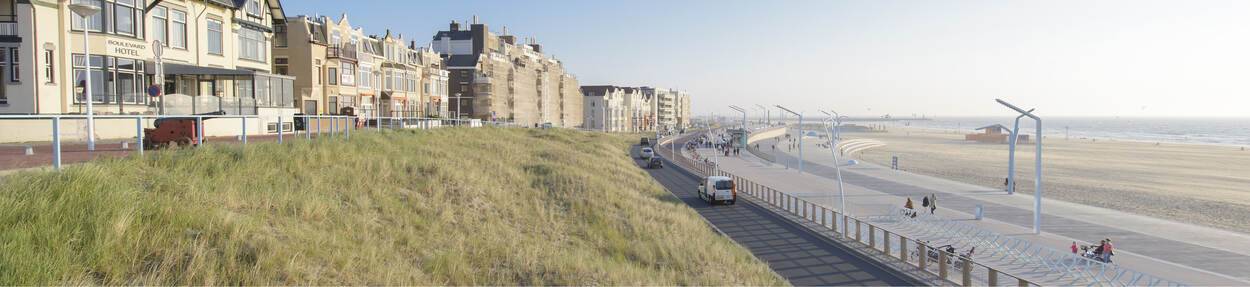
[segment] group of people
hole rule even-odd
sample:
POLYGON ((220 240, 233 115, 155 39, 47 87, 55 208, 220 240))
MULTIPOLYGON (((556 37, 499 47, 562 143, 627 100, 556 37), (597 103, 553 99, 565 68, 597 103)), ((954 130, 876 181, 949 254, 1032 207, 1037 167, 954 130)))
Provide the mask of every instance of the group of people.
POLYGON ((1078 247, 1078 244, 1074 241, 1071 246, 1072 253, 1085 257, 1108 263, 1112 263, 1111 256, 1114 256, 1112 240, 1110 238, 1106 238, 1100 241, 1099 245, 1082 245, 1078 247))
MULTIPOLYGON (((931 194, 922 198, 922 208, 928 208, 931 214, 935 214, 936 206, 936 194, 931 194)), ((904 207, 910 210, 914 210, 914 204, 911 198, 909 196, 905 203, 904 207)), ((914 211, 910 211, 909 213, 911 217, 915 217, 914 211)))

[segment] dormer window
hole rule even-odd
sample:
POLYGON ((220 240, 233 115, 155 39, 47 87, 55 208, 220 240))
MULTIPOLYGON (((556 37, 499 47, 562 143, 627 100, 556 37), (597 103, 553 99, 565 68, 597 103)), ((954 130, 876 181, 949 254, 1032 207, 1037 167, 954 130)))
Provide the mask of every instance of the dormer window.
POLYGON ((262 17, 260 0, 248 0, 245 6, 245 10, 248 15, 256 17, 262 17))

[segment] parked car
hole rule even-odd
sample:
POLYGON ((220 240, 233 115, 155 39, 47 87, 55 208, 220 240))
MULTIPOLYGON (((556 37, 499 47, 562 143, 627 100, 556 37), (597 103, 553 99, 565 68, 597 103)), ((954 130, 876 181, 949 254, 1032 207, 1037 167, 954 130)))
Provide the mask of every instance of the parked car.
POLYGON ((734 181, 728 177, 720 176, 711 176, 703 178, 698 188, 698 192, 699 198, 704 200, 712 204, 726 202, 732 205, 736 203, 736 186, 734 181))
POLYGON ((661 160, 657 157, 652 157, 648 162, 647 168, 651 169, 658 168, 663 168, 663 164, 661 160))
POLYGON ((654 157, 654 151, 649 147, 643 147, 640 153, 640 158, 645 159, 649 159, 653 157, 654 157))
POLYGON ((646 137, 642 137, 640 141, 640 145, 647 146, 651 145, 650 144, 650 139, 646 137))

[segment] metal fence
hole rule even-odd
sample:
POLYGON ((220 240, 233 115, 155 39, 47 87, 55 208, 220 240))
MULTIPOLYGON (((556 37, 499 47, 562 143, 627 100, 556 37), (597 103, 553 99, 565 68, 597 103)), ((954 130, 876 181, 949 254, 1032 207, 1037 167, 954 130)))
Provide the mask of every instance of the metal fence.
POLYGON ((828 207, 813 203, 735 174, 718 169, 712 163, 693 160, 680 154, 674 137, 661 140, 660 145, 671 145, 667 148, 656 148, 658 152, 678 165, 700 176, 718 175, 733 178, 739 191, 749 200, 776 208, 833 232, 836 237, 865 245, 873 252, 961 286, 1031 286, 1054 285, 1120 286, 1185 286, 1179 283, 1155 276, 1061 252, 1023 240, 962 223, 889 205, 885 213, 861 217, 844 215, 828 207), (944 249, 949 241, 951 246, 966 250, 975 245, 979 253, 954 254, 944 249), (923 238, 903 234, 924 234, 923 238))
MULTIPOLYGON (((228 115, 95 115, 91 117, 84 115, 0 115, 0 120, 51 120, 51 142, 53 149, 53 166, 57 169, 62 168, 62 139, 61 130, 62 120, 123 119, 133 119, 135 128, 134 144, 136 144, 135 153, 140 155, 144 154, 144 130, 149 127, 155 128, 155 120, 172 118, 195 119, 197 127, 195 145, 202 145, 204 138, 204 119, 227 118, 240 120, 240 132, 236 136, 241 144, 246 145, 249 136, 268 135, 277 135, 276 140, 281 144, 288 136, 301 137, 306 139, 327 134, 333 138, 341 130, 345 139, 350 139, 352 130, 372 129, 376 131, 406 129, 426 129, 450 126, 477 127, 486 126, 525 127, 514 123, 485 121, 474 119, 455 119, 404 117, 381 117, 363 118, 341 115, 228 115), (274 119, 278 125, 273 132, 248 130, 249 121, 261 119, 274 119), (289 133, 284 124, 284 120, 307 123, 315 121, 315 125, 306 124, 303 128, 291 128, 289 133), (329 129, 321 129, 328 124, 329 129)), ((130 139, 123 139, 125 143, 130 139)))

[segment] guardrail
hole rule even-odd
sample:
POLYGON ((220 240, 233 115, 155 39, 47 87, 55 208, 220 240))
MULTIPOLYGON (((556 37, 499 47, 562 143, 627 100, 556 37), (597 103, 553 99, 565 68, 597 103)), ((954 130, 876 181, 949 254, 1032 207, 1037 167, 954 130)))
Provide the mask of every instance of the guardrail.
MULTIPOLYGON (((516 123, 484 121, 469 119, 454 119, 407 117, 371 117, 365 118, 341 115, 94 115, 90 117, 86 115, 0 115, 0 120, 51 120, 51 138, 53 149, 53 167, 59 170, 62 166, 62 147, 61 124, 62 120, 116 119, 135 119, 135 152, 141 156, 144 152, 144 128, 155 127, 155 120, 169 118, 195 119, 198 135, 195 144, 202 145, 204 138, 204 119, 227 118, 240 119, 240 133, 236 135, 241 144, 246 145, 248 138, 248 120, 275 119, 278 124, 277 133, 261 132, 253 132, 252 136, 263 135, 276 135, 279 143, 283 142, 288 133, 282 120, 287 119, 309 123, 316 120, 315 131, 307 124, 301 136, 300 130, 292 128, 290 134, 296 137, 311 139, 314 135, 319 137, 323 135, 322 127, 329 124, 329 129, 325 131, 332 137, 336 136, 337 131, 342 130, 346 139, 350 139, 351 131, 369 128, 369 123, 377 131, 381 131, 384 127, 389 130, 412 128, 428 129, 444 126, 464 126, 475 127, 484 125, 518 127, 516 123)), ((128 142, 129 138, 122 141, 128 142)))
MULTIPOLYGON (((828 207, 813 203, 735 174, 715 168, 713 163, 695 161, 680 154, 675 147, 655 149, 662 155, 688 170, 701 176, 719 175, 733 178, 741 194, 749 195, 748 199, 769 205, 833 232, 838 237, 866 245, 874 252, 961 286, 1038 286, 1043 285, 1132 286, 1185 286, 1179 283, 1155 276, 1061 252, 1026 241, 965 224, 889 204, 889 213, 862 218, 845 215, 828 207), (982 253, 953 254, 944 248, 951 245, 938 245, 932 241, 905 236, 899 229, 886 229, 881 222, 888 224, 904 222, 911 231, 921 230, 945 236, 936 238, 939 242, 944 238, 959 238, 958 242, 972 242, 959 247, 980 247, 982 253), (1019 269, 1033 267, 1031 271, 1011 273, 986 263, 991 260, 997 263, 1010 256, 1010 265, 1020 260, 1026 264, 1014 265, 1019 269), (1058 279, 1071 278, 1071 281, 1048 280, 1040 282, 1022 273, 1039 274, 1044 277, 1054 274, 1058 279), (973 260, 984 256, 989 259, 973 260)), ((674 145, 674 137, 660 141, 660 145, 674 145)))

